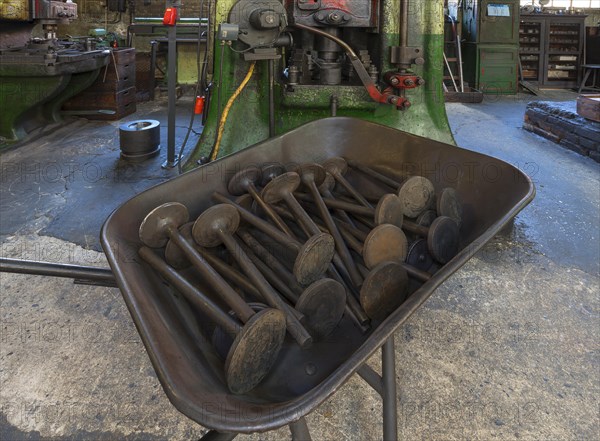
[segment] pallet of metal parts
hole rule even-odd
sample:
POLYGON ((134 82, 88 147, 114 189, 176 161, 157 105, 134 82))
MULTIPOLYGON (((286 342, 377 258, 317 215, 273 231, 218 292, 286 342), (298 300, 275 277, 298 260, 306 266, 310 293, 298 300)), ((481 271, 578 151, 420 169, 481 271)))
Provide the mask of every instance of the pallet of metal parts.
MULTIPOLYGON (((491 157, 359 119, 339 117, 318 120, 191 171, 139 194, 125 203, 108 218, 102 230, 102 243, 118 284, 166 393, 178 410, 203 426, 223 432, 240 433, 262 432, 292 424, 314 410, 341 387, 355 372, 381 392, 384 388, 363 365, 382 345, 388 350, 393 333, 434 293, 436 288, 461 267, 533 199, 535 191, 529 178, 513 166, 491 157), (418 283, 409 283, 406 299, 383 320, 373 320, 370 328, 365 334, 346 313, 331 334, 303 350, 290 336, 286 337, 276 362, 260 384, 245 394, 234 395, 222 378, 215 374, 210 361, 197 349, 197 342, 189 338, 189 329, 181 324, 180 298, 168 294, 171 290, 152 269, 136 256, 141 244, 138 231, 146 215, 156 207, 168 202, 177 202, 188 207, 190 219, 195 219, 216 203, 232 203, 227 188, 231 177, 248 166, 277 163, 287 165, 322 161, 334 157, 341 157, 400 179, 408 169, 410 175, 428 177, 437 195, 445 188, 453 188, 460 197, 462 212, 457 254, 435 272, 418 283), (500 177, 492 182, 481 171, 493 166, 500 177)), ((367 200, 377 200, 385 191, 366 176, 351 168, 342 177, 367 200)), ((386 277, 407 273, 410 281, 412 277, 402 264, 383 262, 377 278, 363 282, 364 293, 395 286, 388 283, 386 277)), ((416 268, 428 259, 427 239, 434 227, 421 224, 427 231, 427 235, 408 246, 408 258, 416 268)), ((194 329, 210 318, 199 312, 188 326, 194 329)), ((362 278, 373 270, 357 265, 362 278)), ((435 198, 426 209, 437 210, 435 198)), ((237 209, 243 219, 252 213, 237 209)), ((290 241, 289 236, 278 230, 283 236, 281 240, 290 241)), ((297 251, 301 240, 292 241, 297 251)))

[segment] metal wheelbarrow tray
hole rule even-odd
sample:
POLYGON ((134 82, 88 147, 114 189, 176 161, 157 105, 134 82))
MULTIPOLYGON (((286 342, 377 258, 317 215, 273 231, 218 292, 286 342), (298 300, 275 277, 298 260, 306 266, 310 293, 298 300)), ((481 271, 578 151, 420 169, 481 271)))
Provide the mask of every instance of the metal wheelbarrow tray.
MULTIPOLYGON (((103 226, 101 240, 111 268, 164 390, 177 409, 203 426, 223 432, 249 433, 271 430, 290 424, 312 411, 344 384, 432 293, 445 280, 463 265, 533 199, 535 191, 530 179, 516 168, 498 159, 358 119, 339 117, 315 121, 177 177, 135 196, 112 213, 103 226), (408 300, 364 336, 345 318, 333 334, 303 353, 293 344, 287 345, 273 370, 261 385, 249 395, 231 395, 219 374, 213 367, 214 357, 201 353, 195 340, 204 336, 197 330, 203 320, 136 256, 139 247, 138 228, 146 214, 160 204, 173 201, 181 202, 189 208, 192 219, 214 203, 211 196, 214 191, 226 192, 226 183, 231 176, 245 166, 270 162, 289 164, 322 161, 331 156, 343 156, 373 167, 391 176, 409 173, 428 177, 438 190, 448 186, 456 189, 462 200, 464 212, 461 234, 461 251, 426 283, 416 288, 408 300), (305 371, 305 363, 314 363, 310 376, 305 371)), ((348 172, 348 177, 364 192, 369 193, 370 182, 357 173, 348 172)))

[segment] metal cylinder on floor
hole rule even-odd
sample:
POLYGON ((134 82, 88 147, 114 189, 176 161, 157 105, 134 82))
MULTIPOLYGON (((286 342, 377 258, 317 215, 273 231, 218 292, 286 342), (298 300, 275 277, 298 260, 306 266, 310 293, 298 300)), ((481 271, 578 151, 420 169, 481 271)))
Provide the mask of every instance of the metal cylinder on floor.
POLYGON ((121 124, 119 127, 119 135, 121 154, 121 158, 131 162, 140 162, 158 155, 160 151, 160 122, 155 120, 136 120, 121 124))

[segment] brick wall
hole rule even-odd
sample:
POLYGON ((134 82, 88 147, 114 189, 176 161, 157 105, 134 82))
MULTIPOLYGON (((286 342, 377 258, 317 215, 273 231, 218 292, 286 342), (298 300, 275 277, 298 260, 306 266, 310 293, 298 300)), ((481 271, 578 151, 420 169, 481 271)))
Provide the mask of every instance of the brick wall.
MULTIPOLYGON (((149 5, 144 5, 142 1, 137 1, 135 7, 135 15, 138 17, 163 17, 166 1, 152 0, 149 5)), ((183 0, 179 11, 181 17, 190 18, 195 18, 199 17, 201 0, 183 0)), ((208 10, 208 0, 204 0, 204 10, 208 10)))
POLYGON ((585 12, 587 15, 588 13, 588 17, 586 17, 585 24, 587 26, 597 26, 600 21, 600 9, 590 9, 585 12))
POLYGON ((575 102, 556 103, 552 102, 535 101, 528 104, 525 115, 523 128, 549 139, 563 147, 600 162, 600 124, 577 115, 575 102))
MULTIPOLYGON (((118 34, 125 35, 127 26, 130 20, 129 12, 122 13, 107 11, 106 6, 106 0, 74 0, 78 5, 78 18, 68 25, 59 25, 59 36, 70 35, 77 36, 88 35, 89 29, 102 28, 118 34)), ((35 28, 41 33, 41 25, 35 28)))
MULTIPOLYGON (((132 10, 129 1, 127 12, 123 13, 114 12, 106 10, 106 0, 74 0, 78 5, 78 19, 67 25, 63 25, 59 26, 59 35, 86 35, 90 29, 97 28, 104 28, 111 32, 115 32, 123 36, 125 35, 128 24, 130 23, 132 10)), ((133 8, 136 17, 162 17, 164 13, 166 2, 163 0, 150 0, 149 5, 144 5, 144 0, 136 0, 133 8)), ((199 16, 201 0, 184 0, 180 9, 180 16, 187 18, 195 18, 199 16)), ((42 36, 41 26, 38 25, 34 31, 34 36, 42 36)), ((204 0, 204 7, 205 13, 208 8, 208 0, 204 0)))

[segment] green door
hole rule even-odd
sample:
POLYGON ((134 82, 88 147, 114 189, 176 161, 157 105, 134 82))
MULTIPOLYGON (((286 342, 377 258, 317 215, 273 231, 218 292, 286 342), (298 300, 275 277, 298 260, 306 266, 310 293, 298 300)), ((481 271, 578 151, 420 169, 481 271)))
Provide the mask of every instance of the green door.
POLYGON ((512 44, 518 44, 520 4, 518 0, 481 0, 479 15, 479 43, 512 44))
POLYGON ((517 93, 518 87, 518 77, 517 66, 518 48, 514 46, 501 46, 497 45, 489 46, 479 45, 479 78, 478 85, 479 89, 485 93, 492 94, 512 94, 517 93))

